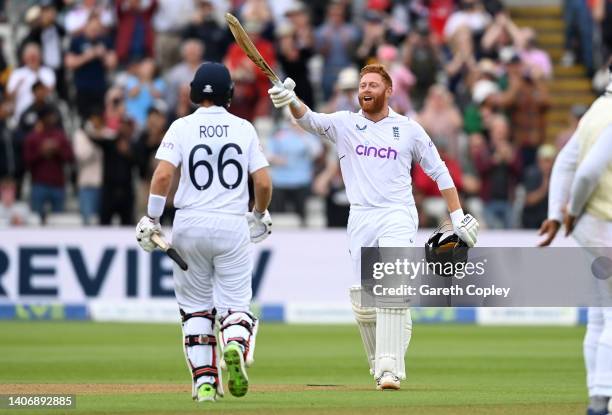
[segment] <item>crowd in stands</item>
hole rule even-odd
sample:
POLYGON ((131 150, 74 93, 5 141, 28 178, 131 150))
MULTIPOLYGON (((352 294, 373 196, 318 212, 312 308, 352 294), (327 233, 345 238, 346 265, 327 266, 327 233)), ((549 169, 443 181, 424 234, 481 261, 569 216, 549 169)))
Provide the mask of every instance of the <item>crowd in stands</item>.
MULTIPOLYGON (((0 46, 0 225, 28 223, 34 215, 43 225, 50 214, 68 211, 80 212, 83 224, 130 224, 144 212, 148 187, 155 164, 154 154, 170 123, 194 110, 189 100, 189 83, 202 60, 223 62, 230 68, 235 86, 230 112, 254 122, 270 161, 275 189, 272 211, 295 212, 301 225, 308 226, 308 200, 320 199, 328 227, 346 225, 348 205, 334 148, 298 128, 290 115, 274 110, 266 93, 270 83, 237 46, 223 21, 227 10, 238 16, 264 58, 281 73, 296 80, 296 94, 310 107, 319 111, 357 110, 358 68, 377 61, 387 66, 394 83, 391 107, 421 123, 437 146, 469 210, 490 228, 538 227, 547 214, 548 181, 555 155, 571 134, 585 108, 573 107, 567 129, 554 143, 546 143, 546 114, 551 104, 547 83, 553 76, 551 58, 539 46, 534 28, 518 27, 501 0, 311 0, 306 3, 293 0, 3 0, 1 18, 15 36, 0 46)), ((597 71, 592 44, 584 40, 595 27, 593 20, 601 24, 602 47, 610 47, 610 1, 593 1, 593 15, 586 6, 587 0, 565 0, 568 24, 565 64, 580 58, 591 76, 597 71)), ((446 214, 435 184, 416 165, 413 171, 414 194, 419 208, 421 225, 434 226, 446 214)), ((165 222, 172 219, 171 196, 165 222)))

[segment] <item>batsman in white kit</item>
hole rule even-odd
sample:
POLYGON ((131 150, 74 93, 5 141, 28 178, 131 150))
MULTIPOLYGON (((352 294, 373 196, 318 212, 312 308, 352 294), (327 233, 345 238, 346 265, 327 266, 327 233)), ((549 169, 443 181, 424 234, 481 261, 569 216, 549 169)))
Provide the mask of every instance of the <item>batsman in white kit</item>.
MULTIPOLYGON (((540 244, 544 246, 549 245, 555 237, 562 223, 566 230, 566 236, 572 234, 575 240, 586 249, 593 260, 601 256, 612 257, 612 65, 610 65, 610 81, 603 96, 599 97, 581 119, 575 132, 558 156, 553 167, 550 182, 548 219, 541 225, 540 234, 546 234, 546 239, 540 244)), ((589 307, 588 312, 586 333, 583 344, 583 350, 587 374, 587 384, 590 401, 587 411, 587 415, 607 415, 612 412, 612 307, 589 307)), ((612 288, 610 278, 598 279, 590 275, 584 283, 592 282, 602 304, 610 304, 612 297, 612 288)))
POLYGON ((148 214, 141 219, 136 228, 136 237, 141 247, 150 253, 155 247, 150 236, 162 232, 159 223, 174 174, 180 169, 180 182, 173 202, 177 210, 172 231, 172 246, 183 256, 189 267, 185 272, 175 265, 173 271, 176 298, 180 309, 185 357, 192 375, 192 397, 200 401, 214 401, 223 394, 221 365, 223 360, 229 374, 228 386, 231 394, 238 397, 246 395, 248 388, 247 365, 252 364, 258 321, 250 312, 252 263, 251 242, 260 242, 271 233, 272 222, 267 210, 272 190, 267 162, 252 124, 227 112, 233 92, 233 85, 228 69, 220 63, 204 63, 198 69, 191 84, 190 99, 200 107, 194 113, 173 122, 162 141, 156 154, 159 163, 153 175, 148 204, 148 214), (248 214, 248 175, 253 179, 255 199, 254 210, 248 214))
MULTIPOLYGON (((274 106, 278 108, 288 106, 301 127, 336 144, 339 161, 350 204, 350 214, 347 226, 354 277, 360 279, 361 247, 414 247, 418 223, 418 218, 412 193, 410 172, 412 161, 418 162, 436 183, 447 203, 455 234, 471 247, 475 245, 479 224, 471 215, 464 215, 456 189, 446 166, 429 136, 417 122, 393 111, 387 104, 392 92, 392 80, 382 65, 368 65, 361 70, 358 94, 361 110, 356 113, 345 111, 327 114, 313 112, 297 98, 294 90, 295 82, 288 77, 281 85, 275 86, 268 91, 274 106)), ((404 357, 411 338, 412 324, 409 308, 377 308, 361 306, 361 285, 356 285, 350 288, 350 297, 372 374, 379 390, 399 389, 401 380, 406 378, 404 357)))

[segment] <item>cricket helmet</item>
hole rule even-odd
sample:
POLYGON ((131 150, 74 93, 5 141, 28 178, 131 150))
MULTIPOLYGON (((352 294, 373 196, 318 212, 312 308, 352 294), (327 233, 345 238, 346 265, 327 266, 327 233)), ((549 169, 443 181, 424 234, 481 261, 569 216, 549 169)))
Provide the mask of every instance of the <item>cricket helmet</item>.
POLYGON ((233 94, 234 85, 229 72, 226 66, 220 63, 212 62, 205 62, 198 68, 190 85, 190 100, 195 104, 199 104, 205 100, 210 100, 216 105, 225 107, 229 107, 233 94))
POLYGON ((439 266, 432 268, 442 270, 442 276, 454 276, 454 265, 458 263, 467 263, 469 246, 454 233, 450 224, 444 224, 435 230, 428 240, 425 245, 425 256, 426 260, 429 265, 440 264, 439 266), (447 265, 452 263, 452 266, 447 265))

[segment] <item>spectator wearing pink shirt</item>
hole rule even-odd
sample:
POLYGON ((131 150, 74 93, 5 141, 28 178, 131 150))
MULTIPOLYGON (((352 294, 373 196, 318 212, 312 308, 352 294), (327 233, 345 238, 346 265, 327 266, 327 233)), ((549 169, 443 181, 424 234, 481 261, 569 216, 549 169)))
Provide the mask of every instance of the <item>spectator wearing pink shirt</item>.
POLYGON ((533 77, 548 79, 552 78, 553 70, 551 60, 547 52, 541 49, 537 48, 536 32, 531 28, 526 27, 521 29, 522 45, 520 55, 521 59, 528 69, 533 77))

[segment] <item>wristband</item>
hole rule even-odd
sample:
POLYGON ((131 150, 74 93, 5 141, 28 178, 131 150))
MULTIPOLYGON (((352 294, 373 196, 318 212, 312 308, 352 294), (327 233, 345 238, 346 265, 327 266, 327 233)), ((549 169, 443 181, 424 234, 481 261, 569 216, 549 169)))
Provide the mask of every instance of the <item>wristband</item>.
POLYGON ((147 215, 153 219, 157 219, 162 216, 165 207, 166 201, 166 197, 158 195, 150 194, 149 196, 147 210, 147 215))
POLYGON ((265 214, 266 211, 262 212, 260 212, 254 207, 252 212, 255 218, 259 220, 262 219, 265 214))
POLYGON ((462 209, 460 208, 450 213, 451 223, 452 221, 453 226, 458 226, 459 222, 460 223, 464 216, 464 213, 462 209))

